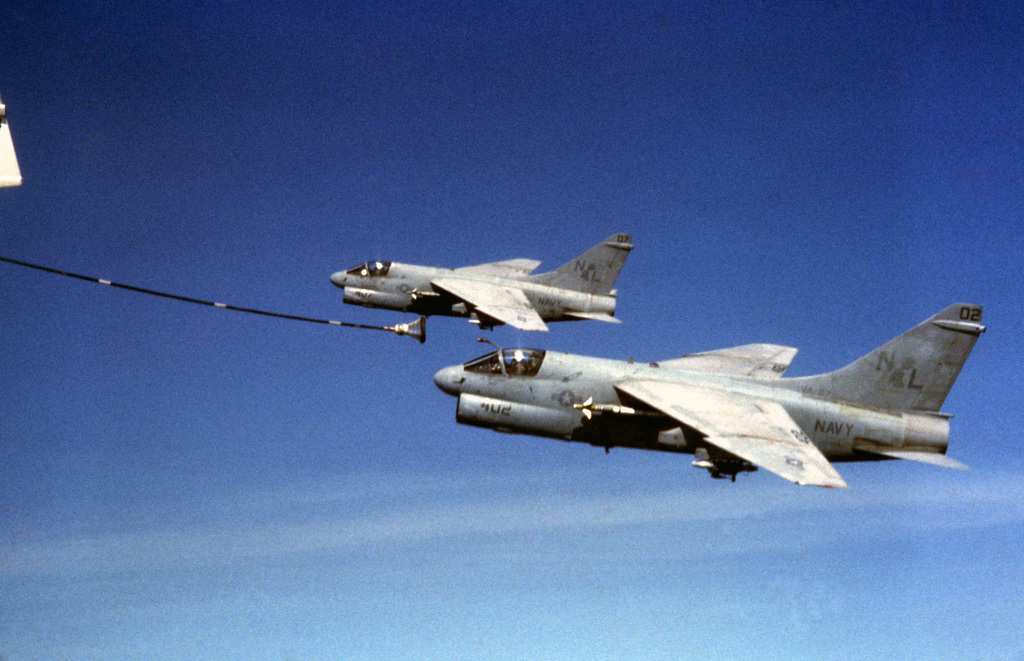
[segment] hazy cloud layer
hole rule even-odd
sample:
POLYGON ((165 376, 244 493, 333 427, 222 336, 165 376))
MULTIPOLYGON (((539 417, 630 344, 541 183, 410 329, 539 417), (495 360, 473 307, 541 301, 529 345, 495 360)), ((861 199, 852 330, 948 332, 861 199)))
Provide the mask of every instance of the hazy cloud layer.
MULTIPOLYGON (((169 512, 118 532, 88 534, 79 531, 49 539, 12 540, 0 546, 0 575, 77 574, 86 571, 119 571, 227 563, 250 558, 276 559, 306 554, 343 554, 369 547, 384 550, 451 539, 503 537, 539 532, 551 536, 586 529, 604 530, 634 526, 641 537, 668 524, 685 534, 690 524, 731 524, 756 530, 758 534, 736 537, 734 546, 717 551, 740 552, 834 543, 834 536, 897 538, 930 530, 997 525, 1024 522, 1024 483, 1018 475, 976 474, 965 486, 936 471, 931 480, 919 479, 915 485, 862 486, 860 491, 831 492, 776 483, 768 479, 723 493, 714 483, 697 483, 683 490, 584 495, 560 492, 549 487, 538 493, 534 482, 515 484, 488 476, 475 483, 464 481, 410 479, 406 476, 373 475, 328 485, 310 485, 278 491, 239 493, 216 504, 221 516, 209 516, 203 525, 183 525, 169 512)), ((708 547, 693 546, 684 553, 708 554, 708 547)))

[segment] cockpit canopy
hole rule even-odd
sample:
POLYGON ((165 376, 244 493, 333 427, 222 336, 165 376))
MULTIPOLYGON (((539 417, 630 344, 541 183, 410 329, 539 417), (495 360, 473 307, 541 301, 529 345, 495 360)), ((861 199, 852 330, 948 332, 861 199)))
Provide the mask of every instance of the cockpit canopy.
POLYGON ((346 270, 347 274, 363 277, 377 277, 386 275, 391 267, 391 262, 371 261, 346 270))
POLYGON ((531 377, 536 376, 544 360, 545 350, 517 348, 495 351, 465 363, 464 367, 465 371, 487 374, 504 374, 508 376, 514 376, 531 377))

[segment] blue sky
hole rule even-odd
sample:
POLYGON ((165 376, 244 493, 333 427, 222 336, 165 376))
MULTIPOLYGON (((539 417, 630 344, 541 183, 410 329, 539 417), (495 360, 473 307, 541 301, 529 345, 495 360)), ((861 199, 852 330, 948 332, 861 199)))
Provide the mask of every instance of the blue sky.
POLYGON ((199 298, 369 324, 403 322, 402 315, 343 306, 329 273, 372 258, 451 266, 530 256, 553 268, 616 231, 632 232, 636 246, 619 280, 621 325, 563 323, 544 336, 499 328, 490 337, 500 343, 649 361, 756 341, 800 347, 790 375, 838 368, 955 301, 983 304, 988 328, 943 408, 953 414, 950 455, 973 467, 966 473, 902 462, 839 465, 849 491, 801 489, 762 471, 722 484, 673 455, 587 447, 456 426, 453 402, 430 382, 436 369, 479 355, 478 330, 458 319, 431 319, 427 345, 380 333, 303 324, 185 305, 0 264, 0 655, 5 659, 636 658, 1024 658, 1019 635, 1024 594, 1024 462, 1020 453, 1024 227, 1024 14, 1018 5, 753 3, 746 5, 483 3, 237 3, 70 6, 13 1, 0 10, 0 86, 25 181, 0 193, 0 255, 199 298))

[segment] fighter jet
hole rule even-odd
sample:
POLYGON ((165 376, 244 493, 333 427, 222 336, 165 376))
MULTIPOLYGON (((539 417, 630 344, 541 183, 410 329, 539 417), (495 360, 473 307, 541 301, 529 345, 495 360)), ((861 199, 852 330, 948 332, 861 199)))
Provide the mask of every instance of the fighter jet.
POLYGON ((16 186, 21 185, 22 179, 15 152, 6 115, 6 108, 0 100, 0 187, 16 186))
POLYGON ((553 272, 531 275, 541 262, 529 259, 516 259, 454 269, 421 266, 383 261, 371 261, 331 275, 331 282, 344 290, 344 302, 361 306, 405 311, 422 315, 462 316, 486 329, 503 323, 525 331, 547 331, 546 322, 591 319, 615 323, 616 290, 612 288, 632 247, 630 234, 616 234, 553 272))
POLYGON ((982 306, 956 303, 842 369, 813 377, 781 378, 798 350, 770 344, 752 344, 647 364, 603 359, 526 348, 499 349, 459 366, 446 367, 435 374, 434 382, 443 392, 457 397, 456 422, 501 431, 589 443, 603 448, 630 447, 695 455, 692 465, 709 471, 712 477, 736 479, 737 474, 763 468, 797 484, 840 488, 848 485, 830 462, 902 459, 959 469, 968 467, 946 456, 950 416, 939 410, 981 332, 982 306))

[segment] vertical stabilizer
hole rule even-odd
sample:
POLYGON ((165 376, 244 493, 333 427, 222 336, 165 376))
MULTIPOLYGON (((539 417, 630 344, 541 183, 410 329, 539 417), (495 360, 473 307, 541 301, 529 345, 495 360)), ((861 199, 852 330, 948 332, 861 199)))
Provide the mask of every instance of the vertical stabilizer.
POLYGON ((967 304, 955 304, 849 365, 831 373, 787 380, 787 385, 811 395, 878 409, 938 412, 979 336, 986 329, 981 324, 982 306, 967 304))
POLYGON ((632 247, 631 234, 616 234, 552 272, 531 276, 531 280, 550 286, 579 291, 590 294, 611 295, 616 280, 632 247))
POLYGON ((23 182, 14 150, 13 143, 7 121, 5 107, 0 100, 0 187, 17 186, 23 182))

